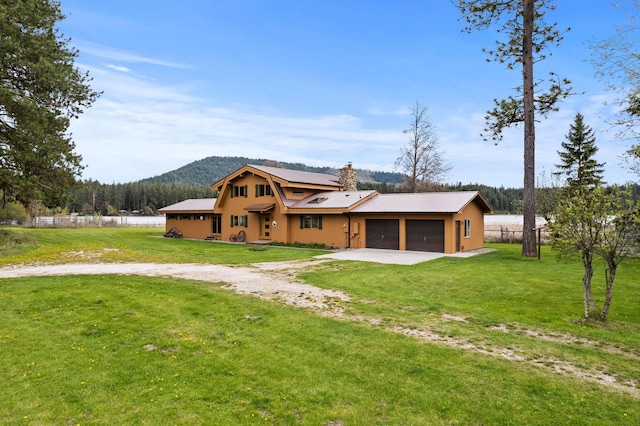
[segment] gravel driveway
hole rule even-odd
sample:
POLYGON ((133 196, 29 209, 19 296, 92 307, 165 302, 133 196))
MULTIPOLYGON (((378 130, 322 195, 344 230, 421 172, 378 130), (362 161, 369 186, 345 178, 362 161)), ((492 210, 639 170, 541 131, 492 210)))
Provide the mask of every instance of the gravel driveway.
POLYGON ((219 283, 224 282, 223 288, 232 289, 239 293, 251 294, 264 299, 273 300, 280 300, 290 305, 334 311, 338 315, 341 309, 338 302, 349 300, 349 296, 342 292, 323 289, 299 282, 295 278, 296 272, 303 268, 311 268, 327 260, 316 260, 314 261, 295 261, 260 263, 247 266, 234 266, 199 264, 154 264, 132 263, 79 263, 52 265, 20 266, 0 268, 0 278, 11 278, 33 276, 92 275, 108 274, 136 275, 179 278, 219 283))

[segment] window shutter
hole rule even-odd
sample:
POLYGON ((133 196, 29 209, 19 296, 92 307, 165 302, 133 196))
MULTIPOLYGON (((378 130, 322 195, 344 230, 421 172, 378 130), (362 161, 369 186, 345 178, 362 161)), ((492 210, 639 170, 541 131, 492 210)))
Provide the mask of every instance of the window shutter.
POLYGON ((234 198, 234 186, 232 185, 229 186, 230 190, 230 197, 233 198, 234 198))
POLYGON ((245 227, 248 227, 248 215, 245 215, 244 217, 244 221, 245 227))
POLYGON ((230 217, 230 226, 233 227, 234 225, 234 218, 232 214, 230 217))
POLYGON ((301 214, 300 219, 300 229, 303 229, 304 227, 304 218, 301 214))
POLYGON ((318 229, 320 229, 321 231, 322 227, 322 216, 318 216, 318 229))
POLYGON ((259 184, 256 184, 255 187, 255 197, 259 197, 259 184))
POLYGON ((245 185, 244 187, 245 191, 244 189, 244 195, 246 199, 248 196, 248 185, 245 185))

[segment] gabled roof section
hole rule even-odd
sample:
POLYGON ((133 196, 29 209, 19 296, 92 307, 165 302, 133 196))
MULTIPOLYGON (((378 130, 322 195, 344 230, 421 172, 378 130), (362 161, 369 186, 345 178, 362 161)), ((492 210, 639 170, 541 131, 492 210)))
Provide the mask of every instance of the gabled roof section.
POLYGON ((287 206, 292 209, 343 209, 347 210, 358 204, 363 202, 377 195, 376 190, 368 190, 366 191, 331 191, 318 193, 300 200, 296 200, 287 206))
POLYGON ((317 173, 264 166, 252 165, 248 166, 268 174, 280 181, 280 182, 284 181, 293 184, 318 185, 335 187, 338 188, 342 186, 339 182, 338 177, 334 175, 317 173))
POLYGON ((172 205, 167 206, 158 210, 159 212, 164 213, 213 213, 215 203, 217 199, 215 198, 206 198, 204 199, 188 199, 177 203, 172 205))
POLYGON ((352 210, 353 213, 457 213, 463 210, 466 206, 472 202, 476 202, 480 208, 485 213, 492 213, 491 209, 477 191, 462 191, 458 192, 441 192, 419 193, 380 194, 352 210))
POLYGON ((337 176, 325 174, 285 169, 274 167, 254 165, 245 165, 218 181, 211 185, 211 189, 222 191, 225 189, 225 184, 243 176, 247 173, 251 173, 265 177, 269 176, 283 187, 294 186, 292 187, 302 186, 319 187, 328 190, 335 188, 338 189, 342 187, 337 176))
POLYGON ((225 184, 243 176, 248 172, 252 172, 247 169, 251 166, 246 165, 229 174, 222 179, 212 184, 211 187, 214 190, 223 190, 225 184))

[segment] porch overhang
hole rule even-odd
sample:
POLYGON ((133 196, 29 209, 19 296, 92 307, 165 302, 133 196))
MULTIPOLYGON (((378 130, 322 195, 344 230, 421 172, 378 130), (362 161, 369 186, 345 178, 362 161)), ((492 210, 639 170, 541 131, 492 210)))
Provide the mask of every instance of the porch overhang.
POLYGON ((262 213, 263 213, 267 212, 271 210, 275 207, 275 203, 256 203, 258 204, 253 204, 245 207, 244 210, 251 212, 262 213))

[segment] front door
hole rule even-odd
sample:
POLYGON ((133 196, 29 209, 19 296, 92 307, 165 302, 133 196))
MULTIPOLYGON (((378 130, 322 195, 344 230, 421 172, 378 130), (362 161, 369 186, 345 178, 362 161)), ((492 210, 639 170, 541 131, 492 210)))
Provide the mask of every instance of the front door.
POLYGON ((260 239, 265 240, 270 240, 271 238, 272 216, 267 214, 268 215, 260 215, 260 239))

